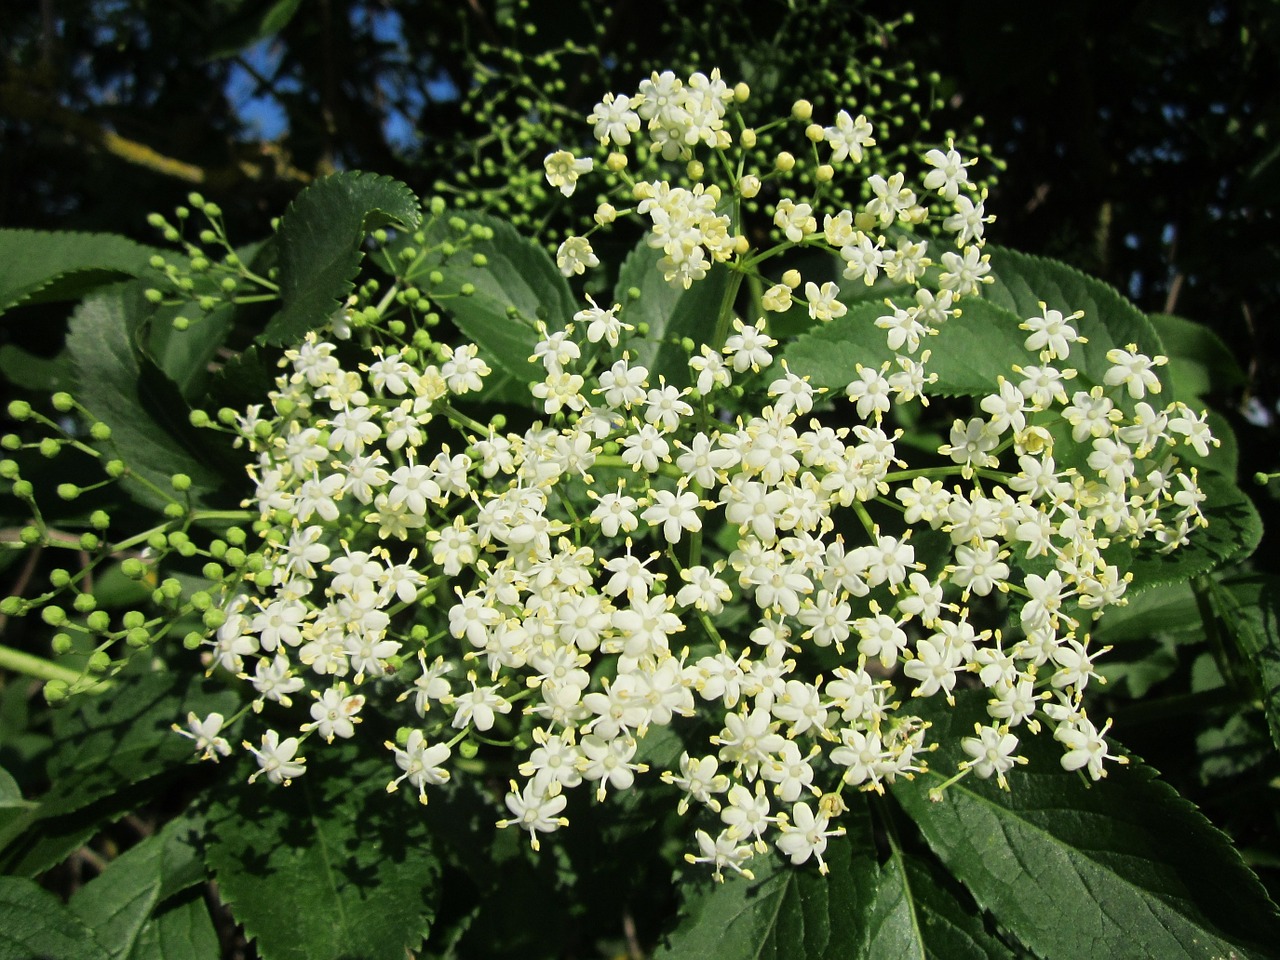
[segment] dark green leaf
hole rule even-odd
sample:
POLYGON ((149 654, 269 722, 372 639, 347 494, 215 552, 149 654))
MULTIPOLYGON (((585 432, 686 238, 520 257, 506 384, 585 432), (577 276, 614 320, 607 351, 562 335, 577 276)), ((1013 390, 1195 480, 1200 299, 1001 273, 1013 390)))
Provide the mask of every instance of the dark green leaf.
POLYGON ((31 880, 5 876, 0 878, 0 960, 91 960, 98 960, 107 955, 91 931, 56 897, 31 880))
POLYGON ((66 299, 78 299, 95 287, 127 277, 139 277, 147 268, 148 260, 156 251, 117 235, 2 229, 0 237, 0 313, 24 301, 66 299))
POLYGON ((1039 301, 1068 315, 1083 310, 1085 315, 1076 323, 1077 331, 1088 339, 1088 344, 1073 346, 1069 364, 1081 374, 1075 385, 1080 390, 1101 382, 1109 364, 1105 357, 1109 350, 1135 342, 1147 356, 1164 353, 1163 344, 1148 318, 1114 288, 1061 262, 988 245, 994 282, 985 286, 982 294, 984 299, 1024 319, 1040 315, 1039 301))
POLYGON ((1223 583, 1207 578, 1211 607, 1244 658, 1261 700, 1273 741, 1280 750, 1280 624, 1280 577, 1256 575, 1223 583))
POLYGON ((566 281, 542 246, 520 234, 507 222, 481 213, 456 213, 464 223, 493 231, 490 239, 473 239, 462 243, 458 234, 439 221, 433 222, 428 239, 434 243, 448 241, 459 245, 459 251, 442 263, 439 257, 429 257, 415 276, 439 268, 445 280, 430 290, 464 335, 475 343, 497 374, 507 374, 517 389, 543 376, 541 366, 528 360, 539 337, 534 324, 540 318, 551 331, 562 329, 585 303, 578 305, 566 281), (465 283, 474 286, 474 293, 464 296, 459 292, 465 283), (484 266, 475 265, 476 254, 485 257, 484 266))
POLYGON ((153 318, 145 350, 146 354, 163 374, 178 387, 185 401, 196 401, 208 377, 209 364, 226 338, 232 326, 233 307, 223 305, 207 313, 190 304, 185 304, 180 310, 162 309, 153 318), (179 316, 185 317, 189 324, 185 330, 177 330, 173 324, 173 319, 179 316))
POLYGON ((119 789, 185 763, 193 757, 192 741, 172 731, 173 723, 185 724, 189 711, 203 717, 214 711, 229 717, 239 704, 235 693, 203 680, 169 672, 134 677, 122 675, 109 695, 85 698, 82 706, 55 714, 55 729, 58 748, 48 764, 52 787, 42 802, 41 816, 51 817, 76 811, 119 789))
MULTIPOLYGON (((79 384, 78 398, 92 413, 112 427, 112 444, 134 475, 166 491, 170 489, 170 476, 181 471, 191 477, 193 497, 211 491, 219 484, 218 475, 198 458, 196 442, 173 434, 160 425, 151 413, 162 411, 177 423, 185 423, 186 411, 179 398, 160 407, 146 402, 143 373, 144 362, 137 354, 134 337, 139 324, 149 311, 136 285, 117 286, 86 299, 78 308, 70 324, 66 346, 75 366, 79 384)), ((130 492, 142 503, 159 507, 168 501, 141 483, 132 483, 130 492)))
MULTIPOLYGON (((949 320, 923 346, 931 352, 926 369, 939 377, 930 394, 981 396, 995 391, 997 376, 1012 377, 1012 365, 1032 362, 1034 358, 1023 347, 1027 334, 1019 329, 1019 317, 985 300, 966 299, 961 316, 949 320)), ((877 319, 892 312, 884 303, 857 303, 847 313, 794 340, 781 354, 795 374, 808 377, 814 385, 841 392, 856 375, 856 365, 875 368, 892 361, 894 354, 886 344, 886 331, 874 325, 877 319)))
POLYGON ((202 825, 198 820, 179 818, 109 863, 105 871, 75 893, 70 902, 71 910, 108 946, 107 957, 128 958, 133 956, 146 933, 156 922, 155 909, 168 898, 206 880, 206 871, 198 846, 202 825))
POLYGON ((962 757, 958 742, 984 714, 982 695, 966 696, 954 710, 927 700, 920 712, 933 723, 931 738, 941 746, 929 759, 931 771, 895 785, 892 794, 916 822, 935 853, 997 922, 1040 956, 1129 958, 1199 958, 1243 955, 1270 956, 1280 934, 1280 916, 1255 877, 1226 837, 1136 758, 1128 767, 1111 766, 1109 777, 1094 784, 1060 769, 1061 747, 1046 734, 1035 737, 1024 731, 1020 752, 1031 762, 1009 774, 1010 791, 971 775, 948 788, 941 803, 930 801, 929 790, 941 785, 962 757))
POLYGON ((866 925, 866 942, 860 955, 868 960, 904 960, 908 958, 937 958, 941 960, 978 960, 1013 957, 1012 953, 986 929, 975 906, 963 904, 947 886, 955 882, 939 875, 939 869, 933 864, 895 849, 889 861, 880 868, 875 898, 866 925))
POLYGON ((688 887, 680 923, 654 954, 654 960, 728 960, 770 958, 856 957, 874 892, 876 868, 869 813, 863 800, 855 797, 850 809, 841 819, 849 834, 830 841, 825 857, 831 872, 823 878, 812 861, 796 868, 774 853, 753 858, 754 881, 730 875, 720 884, 705 876, 684 880, 688 887))
POLYGON ((1261 520, 1252 502, 1232 479, 1216 473, 1201 473, 1198 483, 1208 499, 1202 508, 1209 522, 1208 527, 1192 530, 1190 542, 1169 554, 1144 553, 1136 556, 1128 546, 1120 545, 1107 550, 1108 560, 1134 575, 1128 591, 1136 593, 1160 584, 1181 582, 1211 571, 1226 563, 1245 559, 1258 547, 1262 533, 1261 520))
POLYGON ((18 784, 6 770, 0 767, 0 850, 4 849, 32 821, 37 804, 23 798, 18 784))
POLYGON ((737 289, 737 281, 724 266, 714 267, 705 278, 687 289, 667 283, 657 265, 665 253, 642 241, 623 262, 613 296, 614 302, 624 305, 618 316, 631 325, 648 324, 648 338, 634 340, 633 356, 650 371, 650 381, 656 383, 659 376, 675 386, 686 387, 691 381, 687 353, 678 345, 681 338, 688 337, 696 344, 709 343, 714 333, 725 295, 731 283, 737 289), (640 296, 634 299, 629 295, 632 289, 639 290, 640 296))
POLYGON ((210 811, 206 859, 216 875, 222 896, 266 960, 325 960, 329 958, 401 958, 425 936, 434 913, 439 868, 431 848, 428 820, 432 813, 400 794, 389 795, 385 788, 395 766, 363 744, 314 745, 306 773, 287 788, 263 782, 247 784, 247 770, 217 798, 210 811))
POLYGON ((391 178, 356 172, 340 172, 309 186, 294 200, 281 220, 276 239, 279 252, 279 284, 284 306, 268 325, 262 339, 269 344, 291 344, 300 341, 306 333, 326 323, 351 291, 363 257, 362 244, 368 231, 380 226, 395 225, 412 230, 422 221, 416 195, 404 184, 391 178))
POLYGON ((1244 375, 1230 350, 1216 333, 1205 325, 1177 316, 1165 314, 1150 314, 1149 319, 1160 336, 1166 354, 1170 359, 1168 370, 1173 389, 1172 397, 1192 405, 1211 393, 1225 391, 1244 383, 1244 375))
POLYGON ((197 888, 188 891, 168 901, 142 930, 132 952, 128 956, 130 960, 219 960, 223 955, 217 934, 201 891, 197 888))
POLYGON ((49 392, 61 390, 73 390, 75 378, 71 362, 65 351, 52 358, 41 357, 13 344, 4 344, 0 349, 0 372, 10 383, 30 391, 49 392))
POLYGON ((1188 581, 1160 585, 1135 593, 1124 606, 1109 608, 1094 628, 1094 636, 1103 643, 1112 644, 1144 640, 1166 631, 1198 630, 1203 636, 1198 603, 1188 581))

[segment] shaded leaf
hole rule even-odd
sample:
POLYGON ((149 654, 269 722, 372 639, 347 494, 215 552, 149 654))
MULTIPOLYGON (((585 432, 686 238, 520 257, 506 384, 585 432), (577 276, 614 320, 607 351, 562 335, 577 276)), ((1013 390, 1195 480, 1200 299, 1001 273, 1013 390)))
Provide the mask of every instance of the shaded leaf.
POLYGON ((551 331, 562 329, 582 307, 544 248, 502 220, 482 213, 458 212, 449 216, 464 223, 471 238, 466 240, 446 223, 436 219, 427 234, 432 244, 448 242, 458 245, 458 251, 446 259, 433 254, 409 275, 419 279, 437 268, 443 275, 443 282, 430 287, 433 296, 467 338, 475 343, 496 374, 485 387, 498 389, 497 375, 504 374, 511 378, 510 386, 527 402, 526 383, 543 378, 542 365, 528 361, 539 338, 534 321, 541 319, 551 331), (460 289, 469 283, 475 291, 464 297, 460 289), (480 239, 470 232, 478 226, 487 236, 480 239), (473 258, 483 256, 484 264, 477 266, 473 258))
MULTIPOLYGON (((67 349, 75 367, 79 385, 78 399, 113 430, 111 443, 135 475, 167 492, 172 474, 182 472, 192 478, 192 494, 196 499, 218 486, 219 475, 199 458, 199 445, 185 433, 177 436, 159 424, 151 411, 162 412, 178 427, 185 425, 186 411, 180 397, 159 405, 150 402, 146 392, 154 388, 154 381, 143 377, 144 367, 149 365, 137 355, 134 338, 137 327, 150 310, 136 285, 116 286, 87 298, 77 309, 68 328, 67 349)), ((130 491, 142 504, 160 507, 167 502, 161 495, 139 483, 130 483, 130 491)))
POLYGON ((100 960, 106 953, 91 931, 56 897, 31 880, 5 876, 0 879, 0 960, 43 960, 100 960))
POLYGON ((823 878, 812 861, 796 868, 773 852, 755 857, 750 865, 756 876, 752 881, 731 874, 720 884, 705 876, 686 882, 688 888, 680 923, 653 955, 655 960, 730 960, 857 956, 874 890, 876 868, 869 813, 863 798, 853 798, 850 809, 841 819, 849 834, 830 841, 825 857, 831 873, 823 878))
POLYGON ((1211 578, 1206 580, 1212 610, 1221 621, 1243 657, 1262 703, 1273 743, 1280 749, 1280 578, 1260 574, 1221 583, 1211 578))
POLYGON ((207 906, 200 889, 192 889, 168 901, 142 930, 128 960, 220 960, 224 955, 207 906))
POLYGON ((714 333, 724 298, 731 283, 736 287, 738 282, 724 266, 714 266, 705 279, 694 283, 688 290, 667 283, 657 264, 666 254, 643 240, 622 262, 612 301, 623 305, 618 317, 631 325, 648 324, 649 332, 646 338, 632 340, 634 357, 650 371, 650 383, 657 384, 659 375, 672 385, 683 387, 691 383, 688 356, 678 343, 681 338, 688 337, 696 344, 709 343, 714 333), (639 290, 639 297, 633 299, 629 292, 639 290))
POLYGON ((1035 737, 1024 731, 1020 752, 1031 762, 1009 774, 1010 791, 971 775, 948 788, 941 803, 930 801, 929 790, 940 785, 963 756, 958 742, 985 713, 982 694, 964 697, 954 711, 933 699, 919 704, 921 715, 932 722, 931 738, 941 746, 930 758, 930 772, 894 784, 893 795, 916 822, 933 851, 998 923, 1041 956, 1201 958, 1215 956, 1269 956, 1280 931, 1280 915, 1226 836, 1136 758, 1128 767, 1111 766, 1109 777, 1094 784, 1060 768, 1061 747, 1046 734, 1035 737))
POLYGON ((144 937, 155 937, 156 910, 163 901, 205 880, 207 872, 198 846, 202 824, 197 820, 179 818, 109 863, 105 871, 76 892, 69 903, 70 908, 108 947, 105 957, 128 958, 135 955, 144 937))
POLYGON ((860 955, 868 960, 899 960, 903 958, 935 958, 939 960, 982 960, 986 958, 1008 958, 1014 956, 1001 942, 988 932, 974 906, 962 904, 948 887, 949 878, 942 877, 937 867, 920 858, 905 854, 895 848, 889 861, 880 868, 875 897, 867 922, 866 932, 867 940, 860 955))
POLYGON ((412 230, 421 222, 421 213, 416 196, 406 185, 392 178, 357 172, 341 172, 314 183, 297 196, 281 220, 276 237, 279 260, 279 284, 284 306, 268 324, 261 340, 268 344, 292 344, 300 341, 308 331, 325 325, 352 289, 363 257, 362 245, 368 231, 381 226, 396 225, 412 230))
POLYGON ((388 761, 351 742, 327 747, 317 743, 306 773, 286 789, 264 782, 248 784, 246 768, 215 800, 210 809, 206 860, 215 873, 222 896, 266 960, 320 960, 355 957, 398 958, 417 947, 433 919, 439 869, 427 824, 430 813, 402 794, 387 794, 388 761))
POLYGON ((0 345, 0 372, 10 383, 29 391, 46 392, 74 389, 75 377, 70 358, 64 351, 52 358, 41 357, 13 344, 0 345))
POLYGON ((1191 405, 1212 393, 1221 392, 1243 384, 1245 380, 1244 374, 1228 347, 1215 332, 1205 325, 1177 316, 1166 314, 1150 314, 1149 318, 1160 337, 1169 360, 1168 372, 1173 388, 1173 397, 1191 405))
POLYGON ((174 723, 185 723, 189 711, 202 717, 214 711, 229 717, 239 704, 235 692, 205 682, 203 678, 165 672, 132 677, 122 674, 110 696, 83 699, 81 706, 55 714, 55 731, 58 747, 49 762, 50 790, 41 803, 41 817, 51 817, 76 811, 117 790, 187 762, 193 757, 192 742, 171 730, 174 723))
POLYGON ((0 229, 0 314, 20 303, 60 299, 77 300, 96 287, 128 277, 138 277, 148 269, 148 260, 156 251, 120 236, 109 234, 0 229))

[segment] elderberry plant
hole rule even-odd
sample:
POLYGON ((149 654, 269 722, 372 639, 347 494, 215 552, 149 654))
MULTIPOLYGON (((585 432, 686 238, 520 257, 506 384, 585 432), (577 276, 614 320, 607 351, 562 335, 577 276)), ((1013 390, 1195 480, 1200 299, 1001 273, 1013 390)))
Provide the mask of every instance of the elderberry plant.
MULTIPOLYGON (((70 331, 81 372, 78 396, 55 395, 51 414, 17 401, 0 471, 32 514, 13 546, 77 550, 79 572, 58 568, 47 592, 4 600, 6 617, 40 611, 62 662, 5 660, 44 679, 49 702, 95 693, 106 701, 164 673, 197 676, 164 720, 165 737, 225 785, 211 802, 208 863, 266 956, 289 939, 264 913, 237 833, 278 785, 341 808, 342 792, 374 779, 377 797, 358 793, 415 836, 468 791, 487 824, 527 835, 531 849, 552 856, 577 822, 656 802, 687 863, 723 882, 777 884, 790 869, 889 884, 868 828, 870 798, 892 794, 945 851, 944 810, 1017 791, 1027 771, 1096 787, 1130 761, 1091 708, 1107 614, 1153 583, 1200 574, 1240 552, 1239 491, 1213 464, 1223 438, 1169 384, 1156 330, 1116 293, 1060 265, 989 247, 982 172, 951 143, 922 151, 915 166, 845 182, 888 133, 854 110, 797 100, 785 117, 755 117, 749 87, 710 73, 653 72, 631 92, 605 94, 584 121, 599 150, 552 149, 538 174, 562 198, 601 182, 593 218, 548 253, 491 216, 418 201, 402 183, 341 173, 303 192, 262 247, 235 248, 204 198, 155 224, 180 253, 142 252, 144 283, 87 300, 70 331), (107 511, 50 524, 30 463, 68 450, 103 467, 102 482, 57 485, 56 500, 73 505, 116 483, 152 514, 142 533, 121 535, 107 511), (93 377, 118 384, 122 368, 180 409, 189 401, 168 374, 181 366, 215 376, 199 396, 237 401, 189 411, 188 424, 162 429, 93 377), (644 237, 610 278, 600 241, 622 226, 644 237), (126 612, 99 610, 97 582, 113 575, 137 586, 126 612), (232 342, 226 315, 272 307, 254 344, 232 342), (184 242, 193 209, 210 224, 184 242), (201 448, 241 464, 231 475, 201 448)), ((1009 937, 1039 949, 1064 930, 1013 920, 1009 937)), ((423 920, 389 936, 386 956, 421 939, 423 920)), ((397 883, 397 909, 422 917, 414 883, 397 883)), ((1160 807, 1137 771, 1125 796, 1160 807)))

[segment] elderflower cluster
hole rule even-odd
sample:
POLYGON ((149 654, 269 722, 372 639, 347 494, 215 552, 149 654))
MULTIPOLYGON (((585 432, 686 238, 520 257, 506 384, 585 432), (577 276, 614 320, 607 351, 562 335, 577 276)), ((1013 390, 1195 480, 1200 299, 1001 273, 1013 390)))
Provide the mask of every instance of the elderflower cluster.
MULTIPOLYGON (((835 286, 786 271, 746 313, 729 300, 713 339, 687 348, 687 367, 669 380, 651 371, 630 305, 586 303, 575 315, 531 322, 530 409, 517 429, 463 413, 494 373, 473 343, 345 347, 314 334, 288 353, 265 405, 245 412, 238 429, 250 451, 261 544, 252 575, 223 598, 224 622, 208 640, 208 660, 252 685, 255 705, 297 703, 302 722, 248 744, 265 779, 285 783, 306 773, 302 744, 353 738, 371 709, 390 712, 402 735, 386 744, 392 790, 406 785, 421 801, 452 776, 453 753, 496 742, 515 751, 503 825, 527 831, 532 843, 566 825, 571 792, 604 798, 648 783, 699 816, 691 861, 749 874, 749 860, 773 845, 794 863, 822 862, 849 790, 875 790, 924 770, 933 742, 915 703, 982 690, 988 719, 960 743, 967 758, 956 773, 1006 781, 1023 737, 1046 727, 1063 747, 1062 767, 1104 777, 1108 726, 1089 719, 1082 696, 1097 678, 1091 620, 1123 599, 1129 577, 1106 557, 1110 545, 1150 540, 1173 550, 1204 522, 1195 472, 1178 464, 1184 446, 1204 455, 1213 441, 1203 418, 1179 403, 1153 407, 1161 359, 1130 345, 1110 352, 1104 382, 1074 389, 1079 316, 1047 308, 1024 322, 1026 357, 977 402, 983 415, 957 421, 926 467, 909 465, 897 413, 926 402, 932 382, 926 341, 980 292, 988 269, 981 238, 985 215, 955 151, 933 150, 918 194, 898 175, 871 178, 872 198, 862 210, 821 210, 821 192, 787 194, 782 180, 762 248, 826 249, 846 280, 873 283, 882 272, 899 286, 877 323, 894 360, 851 369, 841 391, 819 389, 782 359, 768 314, 788 311, 802 289, 810 320, 826 324, 845 314, 835 286), (645 749, 657 728, 672 728, 685 749, 662 770, 645 749), (955 246, 940 253, 906 229, 932 221, 955 246), (1007 630, 988 628, 1000 600, 1011 611, 1007 630), (1067 463, 1058 454, 1068 438, 1087 453, 1067 463)), ((633 211, 664 256, 658 268, 679 289, 702 281, 713 261, 764 277, 719 201, 754 192, 775 173, 747 172, 730 185, 635 184, 633 211)), ((635 95, 606 97, 589 118, 602 145, 628 145, 645 130, 651 149, 673 159, 730 149, 726 105, 741 100, 714 73, 687 81, 656 73, 635 95)), ((808 136, 834 164, 857 156, 872 128, 844 112, 808 136)), ((197 749, 213 760, 228 752, 218 717, 189 718, 197 749)), ((556 154, 546 164, 552 185, 570 186, 590 165, 556 154)))

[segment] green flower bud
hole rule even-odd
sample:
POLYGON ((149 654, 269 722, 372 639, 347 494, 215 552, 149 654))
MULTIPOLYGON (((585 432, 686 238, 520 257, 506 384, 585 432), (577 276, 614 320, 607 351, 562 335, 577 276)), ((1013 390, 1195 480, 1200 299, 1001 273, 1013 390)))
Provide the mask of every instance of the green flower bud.
POLYGON ((67 621, 67 616, 65 610, 59 606, 55 605, 50 605, 43 608, 41 612, 41 616, 44 622, 50 626, 57 627, 64 625, 67 621))
POLYGON ((478 745, 473 741, 469 740, 465 740, 458 744, 459 755, 464 759, 474 759, 478 753, 478 745))
POLYGON ((20 400, 13 400, 8 406, 8 413, 11 419, 18 421, 25 421, 31 416, 32 408, 28 402, 20 400))
POLYGON ((71 652, 73 648, 73 642, 71 636, 65 633, 59 633, 54 635, 51 642, 51 647, 54 654, 58 656, 64 656, 71 652))
POLYGON ((77 485, 70 483, 62 483, 57 485, 56 492, 58 497, 66 501, 71 501, 76 499, 80 494, 81 490, 77 485))
POLYGON ((203 612, 202 621, 209 630, 215 630, 222 626, 226 619, 226 615, 221 609, 215 608, 211 608, 203 612))
POLYGON ((224 573, 223 567, 219 564, 215 562, 209 562, 204 565, 202 569, 202 574, 205 578, 215 582, 222 580, 224 573))
POLYGON ((34 489, 30 481, 20 479, 13 482, 12 487, 12 492, 15 497, 22 500, 32 500, 34 489))
POLYGON ((121 460, 116 459, 107 462, 104 466, 104 470, 107 475, 113 479, 117 479, 127 474, 127 465, 121 460))
POLYGON ((23 444, 21 437, 15 434, 6 434, 0 438, 0 446, 7 450, 14 451, 21 449, 23 444))
POLYGON ((96 609, 97 603, 96 599, 91 593, 80 593, 75 598, 73 602, 74 609, 78 612, 84 614, 90 613, 96 609))
POLYGON ((62 589, 68 586, 71 581, 71 573, 65 568, 58 567, 52 569, 49 574, 49 583, 56 589, 62 589))
POLYGON ((127 632, 125 639, 128 645, 135 648, 142 648, 148 645, 151 639, 149 632, 145 629, 139 628, 127 632))
POLYGON ((12 481, 20 478, 20 469, 18 464, 12 460, 0 460, 0 478, 12 481))
POLYGON ((64 681, 55 679, 47 681, 44 686, 43 691, 46 701, 52 706, 65 701, 69 695, 69 689, 68 684, 64 681))
POLYGON ((91 514, 89 520, 91 526, 100 531, 105 530, 110 526, 110 516, 105 510, 97 509, 91 514))
POLYGON ((143 627, 146 622, 145 614, 137 610, 131 610, 125 612, 122 617, 122 625, 127 629, 138 629, 143 627))
POLYGON ((196 631, 191 631, 186 634, 183 639, 183 647, 189 651, 197 650, 203 644, 204 636, 200 633, 196 631))
POLYGON ((166 578, 161 584, 160 589, 166 598, 172 600, 179 598, 182 593, 182 587, 180 582, 173 578, 166 578))
POLYGON ((186 508, 181 503, 170 503, 165 505, 163 513, 166 518, 173 519, 180 519, 186 515, 186 508))
POLYGON ((91 552, 97 550, 101 544, 101 540, 96 534, 87 531, 82 533, 79 539, 79 543, 82 550, 91 552))
POLYGON ((173 475, 170 479, 171 484, 174 490, 180 492, 184 492, 190 489, 192 482, 191 478, 187 474, 178 473, 173 475))
POLYGON ((147 288, 144 292, 144 296, 147 301, 152 304, 160 304, 164 298, 164 294, 159 289, 153 288, 147 288))
POLYGON ((57 456, 61 449, 61 444, 56 438, 46 437, 41 440, 38 447, 40 454, 47 459, 51 459, 57 456))
POLYGON ((92 653, 88 660, 88 667, 90 671, 100 673, 105 672, 111 664, 111 660, 108 654, 104 651, 99 650, 92 653))
POLYGON ((88 614, 86 619, 86 623, 89 629, 97 633, 104 633, 109 629, 110 623, 110 616, 107 611, 100 610, 96 610, 88 614))
POLYGON ((53 405, 56 410, 64 413, 69 412, 73 409, 75 405, 73 397, 67 392, 61 391, 54 394, 51 399, 53 405))
POLYGON ((19 616, 27 610, 28 603, 21 598, 16 596, 10 595, 0 600, 0 614, 9 617, 19 616))
POLYGON ((100 442, 105 442, 111 439, 112 435, 112 430, 108 424, 98 421, 93 424, 90 428, 90 435, 93 440, 100 442))
POLYGON ((21 541, 28 546, 34 545, 42 541, 43 537, 39 527, 32 525, 22 528, 19 535, 21 541))
POLYGON ((140 580, 146 575, 147 569, 145 564, 140 560, 136 558, 127 558, 121 562, 121 572, 128 578, 132 580, 140 580))
POLYGON ((225 559, 228 565, 235 569, 241 568, 245 564, 247 557, 242 549, 235 547, 229 547, 225 553, 225 559))

